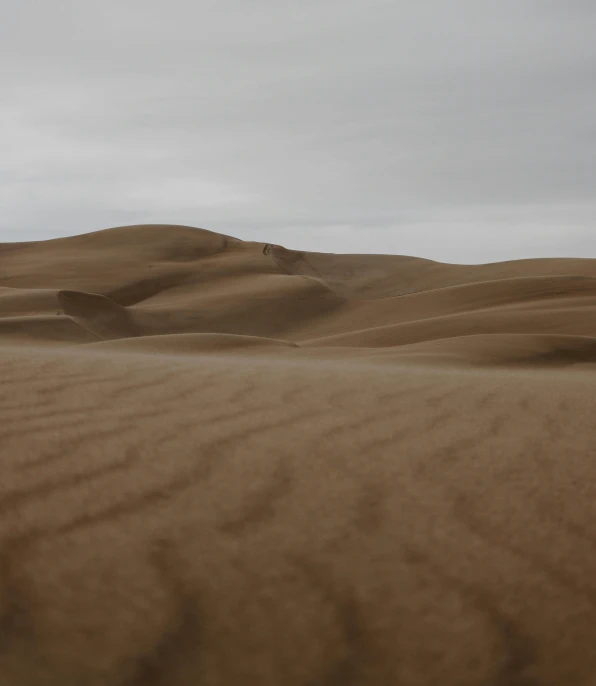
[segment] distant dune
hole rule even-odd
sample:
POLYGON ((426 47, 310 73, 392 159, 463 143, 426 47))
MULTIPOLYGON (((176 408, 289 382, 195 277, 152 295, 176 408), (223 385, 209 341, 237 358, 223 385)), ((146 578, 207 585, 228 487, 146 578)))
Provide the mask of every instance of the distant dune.
POLYGON ((537 259, 478 265, 451 265, 408 256, 306 253, 184 226, 149 225, 124 227, 43 242, 0 244, 0 369, 2 382, 0 444, 0 686, 481 686, 591 686, 596 683, 596 259, 537 259))

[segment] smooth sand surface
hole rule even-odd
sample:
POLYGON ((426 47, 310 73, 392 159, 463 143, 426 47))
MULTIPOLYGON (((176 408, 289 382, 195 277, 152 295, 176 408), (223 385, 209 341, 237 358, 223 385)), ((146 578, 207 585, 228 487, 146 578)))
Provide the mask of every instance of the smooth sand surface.
POLYGON ((596 677, 596 259, 541 259, 482 265, 448 265, 412 257, 299 253, 273 244, 251 243, 189 227, 153 225, 120 228, 45 242, 0 245, 0 686, 594 686, 596 677))

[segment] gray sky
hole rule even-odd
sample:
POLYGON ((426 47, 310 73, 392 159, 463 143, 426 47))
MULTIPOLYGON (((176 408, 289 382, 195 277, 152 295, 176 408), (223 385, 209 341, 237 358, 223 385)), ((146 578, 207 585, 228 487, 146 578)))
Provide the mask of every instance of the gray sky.
POLYGON ((300 249, 336 252, 383 252, 416 255, 452 262, 482 262, 533 256, 596 256, 596 1, 588 0, 163 0, 3 0, 0 11, 0 241, 36 240, 132 223, 183 223, 300 249))

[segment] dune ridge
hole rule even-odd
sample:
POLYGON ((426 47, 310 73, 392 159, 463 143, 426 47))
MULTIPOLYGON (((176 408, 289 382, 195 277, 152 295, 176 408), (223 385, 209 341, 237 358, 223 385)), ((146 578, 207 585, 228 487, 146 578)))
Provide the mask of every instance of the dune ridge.
POLYGON ((409 256, 308 253, 183 226, 146 224, 33 243, 0 244, 0 378, 0 685, 5 686, 171 686, 485 686, 590 686, 595 683, 596 561, 595 371, 596 365, 596 259, 529 259, 482 265, 451 265, 409 256))

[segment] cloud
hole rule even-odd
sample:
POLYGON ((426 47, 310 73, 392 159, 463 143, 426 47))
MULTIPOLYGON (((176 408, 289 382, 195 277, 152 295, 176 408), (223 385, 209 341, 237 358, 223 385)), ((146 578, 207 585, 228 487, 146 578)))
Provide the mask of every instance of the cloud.
POLYGON ((223 2, 72 0, 55 4, 9 0, 0 21, 3 91, 0 136, 0 240, 24 240, 83 232, 130 222, 180 222, 303 248, 336 251, 407 253, 454 261, 487 261, 528 255, 596 252, 591 235, 596 214, 593 186, 596 175, 596 44, 596 13, 588 2, 564 3, 508 0, 490 5, 472 0, 413 2, 405 0, 227 0, 223 2))

